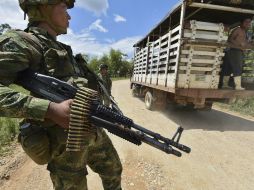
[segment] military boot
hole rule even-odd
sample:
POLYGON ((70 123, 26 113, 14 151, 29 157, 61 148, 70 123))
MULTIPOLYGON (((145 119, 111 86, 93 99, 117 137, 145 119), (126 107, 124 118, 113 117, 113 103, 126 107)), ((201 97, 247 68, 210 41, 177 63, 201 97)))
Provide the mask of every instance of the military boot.
POLYGON ((223 79, 223 83, 222 88, 225 89, 232 89, 228 84, 230 76, 224 76, 223 79))
POLYGON ((235 90, 244 90, 246 89, 242 87, 241 84, 241 76, 236 76, 238 77, 234 77, 235 86, 235 90))

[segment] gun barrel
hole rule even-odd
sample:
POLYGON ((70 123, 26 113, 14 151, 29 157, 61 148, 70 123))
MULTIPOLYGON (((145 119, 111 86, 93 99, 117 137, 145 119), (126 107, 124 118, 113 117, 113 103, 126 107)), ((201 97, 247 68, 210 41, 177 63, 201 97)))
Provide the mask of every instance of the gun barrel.
POLYGON ((122 138, 132 143, 137 145, 141 145, 141 141, 162 151, 168 154, 171 154, 181 157, 182 153, 174 149, 169 145, 161 142, 148 136, 142 132, 140 131, 134 131, 129 128, 125 128, 122 126, 112 123, 101 118, 95 116, 91 116, 91 119, 94 124, 98 127, 104 128, 109 131, 109 132, 122 138))
POLYGON ((154 132, 147 129, 136 124, 132 124, 134 125, 132 127, 140 131, 141 131, 146 134, 153 137, 158 140, 160 140, 167 144, 168 145, 174 146, 175 147, 180 150, 185 151, 183 152, 190 153, 191 151, 192 150, 188 147, 184 145, 174 141, 168 138, 166 138, 157 133, 154 132))
POLYGON ((174 149, 169 145, 164 143, 159 142, 159 141, 148 136, 141 132, 137 132, 139 135, 141 139, 141 141, 162 151, 168 154, 172 154, 178 157, 181 157, 182 156, 181 152, 178 151, 174 149))

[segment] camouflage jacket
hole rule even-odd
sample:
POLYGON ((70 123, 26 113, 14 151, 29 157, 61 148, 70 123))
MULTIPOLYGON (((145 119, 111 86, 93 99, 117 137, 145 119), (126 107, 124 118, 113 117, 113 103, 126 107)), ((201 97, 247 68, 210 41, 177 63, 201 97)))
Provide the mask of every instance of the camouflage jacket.
POLYGON ((98 75, 101 79, 102 79, 103 83, 106 88, 106 89, 109 94, 110 95, 111 95, 112 81, 110 78, 110 76, 108 74, 104 76, 103 75, 102 76, 100 72, 98 75))
POLYGON ((36 27, 31 27, 27 33, 20 31, 11 30, 0 36, 0 117, 24 118, 43 121, 49 104, 49 100, 44 100, 33 96, 20 93, 9 88, 9 86, 15 82, 18 72, 23 71, 28 68, 40 73, 55 77, 75 86, 84 86, 96 89, 95 79, 91 76, 88 76, 84 67, 86 65, 78 65, 75 60, 72 53, 71 47, 57 41, 44 30, 36 27))

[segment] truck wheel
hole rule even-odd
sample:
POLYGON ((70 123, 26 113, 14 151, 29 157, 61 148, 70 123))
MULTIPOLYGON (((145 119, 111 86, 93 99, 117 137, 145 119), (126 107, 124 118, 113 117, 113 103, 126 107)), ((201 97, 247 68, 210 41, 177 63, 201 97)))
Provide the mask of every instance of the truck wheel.
POLYGON ((149 91, 147 91, 145 97, 145 105, 148 110, 153 110, 154 104, 153 96, 151 92, 149 91))

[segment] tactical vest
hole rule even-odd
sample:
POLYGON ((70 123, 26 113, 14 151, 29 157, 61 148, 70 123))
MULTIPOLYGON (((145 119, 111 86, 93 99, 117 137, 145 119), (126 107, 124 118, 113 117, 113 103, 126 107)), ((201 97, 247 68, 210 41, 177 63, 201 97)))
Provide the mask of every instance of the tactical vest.
MULTIPOLYGON (((42 56, 40 64, 35 64, 31 63, 29 69, 37 72, 57 78, 77 87, 87 87, 92 89, 97 90, 98 86, 97 85, 96 78, 87 72, 86 66, 77 63, 72 55, 72 51, 70 47, 60 42, 54 41, 56 40, 45 38, 47 37, 39 33, 28 33, 21 31, 17 31, 18 34, 29 42, 31 42, 37 46, 36 48, 40 50, 42 56)), ((21 128, 23 127, 19 136, 19 140, 24 150, 29 156, 32 159, 38 164, 44 164, 48 163, 52 156, 52 153, 50 149, 50 142, 48 132, 57 134, 57 138, 59 138, 62 143, 66 143, 67 137, 67 132, 62 129, 58 127, 54 127, 54 124, 50 122, 42 122, 25 119, 21 124, 21 128)))
POLYGON ((82 87, 82 86, 90 88, 98 91, 96 79, 92 74, 87 72, 86 65, 77 63, 74 58, 70 46, 64 44, 60 42, 56 41, 52 39, 49 39, 45 36, 39 33, 33 32, 33 31, 28 33, 23 31, 17 31, 17 33, 27 40, 32 42, 39 48, 42 55, 42 59, 40 65, 33 65, 32 63, 30 69, 37 72, 50 76, 57 78, 77 87, 82 87))

